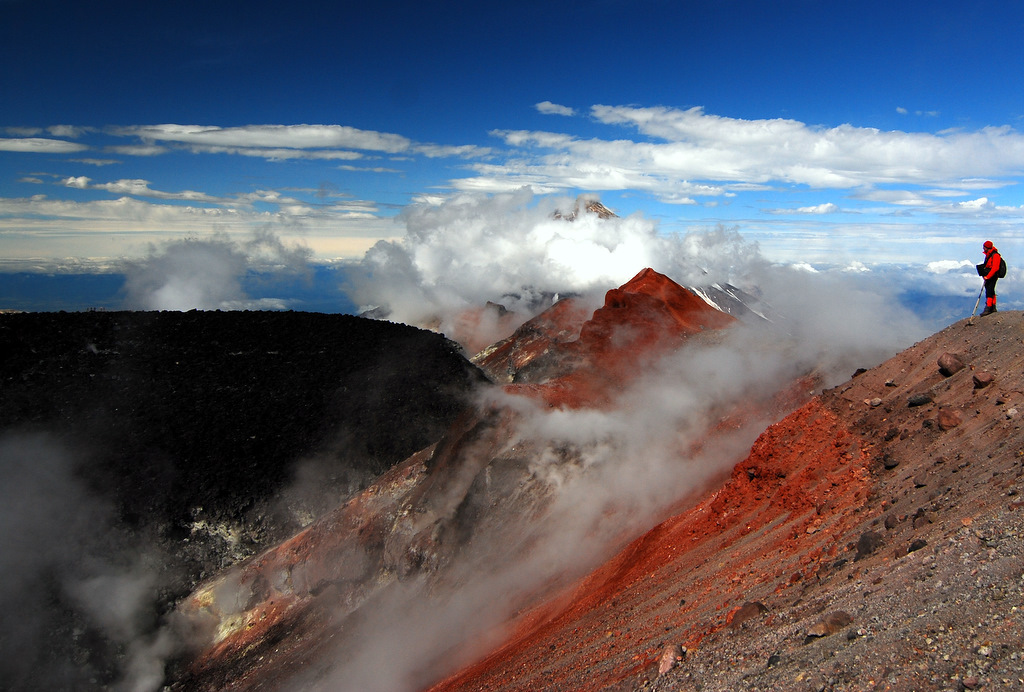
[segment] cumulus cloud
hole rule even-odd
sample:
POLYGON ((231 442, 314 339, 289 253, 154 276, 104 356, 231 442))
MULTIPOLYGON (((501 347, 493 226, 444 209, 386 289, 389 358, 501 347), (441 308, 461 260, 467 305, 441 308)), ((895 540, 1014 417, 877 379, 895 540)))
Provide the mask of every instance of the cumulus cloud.
POLYGON ((839 212, 840 210, 837 204, 831 203, 823 203, 823 204, 812 206, 802 207, 795 209, 796 213, 807 214, 829 214, 839 212))
POLYGON ((57 125, 47 128, 48 133, 55 137, 70 138, 76 138, 91 130, 90 129, 71 125, 57 125))
POLYGON ((959 211, 975 212, 994 209, 995 205, 986 197, 982 197, 977 199, 961 202, 953 203, 953 209, 959 211))
MULTIPOLYGON (((764 257, 758 244, 745 238, 738 229, 721 226, 700 228, 684 234, 664 234, 655 222, 638 214, 603 219, 585 211, 569 222, 555 213, 583 207, 591 198, 535 197, 525 190, 499 195, 464 194, 438 204, 413 205, 402 217, 407 229, 402 239, 377 243, 350 272, 350 296, 365 309, 384 308, 390 319, 455 331, 461 311, 481 307, 487 301, 499 303, 527 318, 548 306, 555 295, 594 295, 601 300, 605 291, 624 283, 648 266, 682 284, 696 287, 725 282, 764 295, 766 301, 787 306, 787 311, 829 322, 829 316, 846 314, 839 297, 844 291, 868 301, 875 295, 891 295, 893 289, 879 279, 854 284, 854 275, 870 274, 862 260, 852 260, 831 270, 804 262, 792 264, 785 272, 764 257), (836 302, 820 317, 814 301, 822 302, 824 286, 837 282, 836 302), (819 276, 820 285, 802 279, 809 275, 819 276), (788 293, 799 293, 802 299, 790 298, 788 293)), ((879 315, 868 310, 863 317, 877 320, 879 315)))
MULTIPOLYGON (((555 215, 556 210, 566 215, 584 200, 548 197, 536 198, 526 189, 500 195, 462 194, 437 205, 425 203, 411 206, 402 215, 406 235, 398 241, 383 241, 374 246, 352 272, 352 297, 367 308, 386 306, 395 320, 422 323, 436 317, 453 316, 459 311, 489 299, 526 312, 540 297, 569 292, 580 293, 621 285, 644 267, 679 269, 684 246, 658 234, 656 224, 637 215, 624 218, 600 219, 596 214, 580 213, 572 223, 555 215)), ((687 267, 686 276, 699 274, 697 266, 687 267)), ((708 264, 717 260, 706 257, 708 264)))
POLYGON ((547 114, 552 114, 566 116, 572 116, 576 115, 576 112, 573 108, 553 103, 549 101, 544 101, 536 104, 536 108, 540 113, 547 114))
POLYGON ((272 234, 263 233, 242 244, 221 236, 205 239, 189 239, 170 241, 153 249, 144 260, 126 263, 126 305, 133 309, 158 310, 284 309, 288 304, 285 298, 250 299, 242 287, 247 274, 258 268, 280 274, 302 274, 308 270, 309 251, 303 248, 288 247, 272 234))
MULTIPOLYGON (((625 192, 648 212, 679 216, 705 224, 731 218, 781 253, 791 245, 783 216, 803 215, 801 232, 817 224, 820 233, 849 238, 867 224, 825 223, 824 217, 840 211, 857 214, 902 237, 928 236, 940 217, 973 218, 979 228, 1024 218, 1024 207, 1006 203, 1024 163, 1024 137, 1011 127, 930 132, 888 131, 848 124, 828 127, 787 119, 739 119, 710 114, 699 108, 594 105, 590 109, 592 131, 605 130, 609 135, 582 137, 571 131, 504 129, 488 133, 504 146, 417 142, 405 135, 332 124, 221 126, 162 124, 114 128, 98 132, 66 125, 49 131, 69 135, 122 138, 121 143, 104 149, 126 157, 174 153, 230 154, 272 161, 305 160, 329 163, 334 173, 416 174, 439 159, 457 160, 460 173, 449 180, 432 180, 429 191, 410 189, 408 199, 442 197, 452 192, 506 194, 527 186, 534 194, 575 196, 581 192, 625 192), (803 197, 806 190, 843 190, 850 201, 805 206, 784 201, 795 192, 803 197), (895 215, 917 221, 913 224, 888 224, 895 215), (751 219, 739 216, 744 208, 758 210, 751 219)), ((189 213, 199 223, 213 216, 227 230, 273 223, 301 224, 320 257, 333 258, 361 253, 376 238, 394 235, 381 230, 391 221, 363 216, 301 202, 287 204, 263 217, 244 207, 244 191, 220 197, 204 190, 159 191, 139 177, 105 182, 89 181, 90 189, 157 200, 194 202, 190 210, 148 209, 133 217, 132 232, 164 233, 187 223, 189 213), (159 216, 173 220, 160 227, 159 216), (330 241, 332 233, 347 240, 330 241)), ((86 145, 55 138, 44 139, 45 128, 5 129, 7 133, 26 136, 0 140, 0 150, 65 153, 86 145)), ((50 218, 49 226, 84 245, 88 242, 62 214, 50 218)), ((571 116, 576 110, 548 100, 534 105, 538 112, 571 116)), ((36 233, 43 221, 35 215, 10 222, 27 234, 36 233)), ((81 186, 81 170, 69 170, 60 177, 81 186)), ((0 200, 9 210, 26 206, 22 201, 0 200)), ((112 219, 112 231, 128 226, 126 219, 112 219)), ((873 254, 889 252, 890 244, 875 244, 873 254)))

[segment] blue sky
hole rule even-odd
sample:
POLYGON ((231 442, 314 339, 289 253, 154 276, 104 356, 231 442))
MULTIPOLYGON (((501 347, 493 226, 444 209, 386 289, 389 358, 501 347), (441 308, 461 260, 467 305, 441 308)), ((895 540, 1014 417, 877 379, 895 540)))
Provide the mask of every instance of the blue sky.
MULTIPOLYGON (((269 230, 285 244, 307 248, 313 260, 358 259, 379 240, 404 241, 408 205, 437 204, 461 195, 501 195, 526 186, 537 200, 594 193, 621 216, 640 215, 665 235, 724 225, 736 228, 772 261, 828 264, 980 261, 980 241, 991 237, 1009 258, 1019 254, 1024 154, 1022 79, 1024 75, 1024 4, 1017 2, 823 2, 816 0, 674 2, 658 0, 318 3, 209 2, 153 3, 0 0, 0 253, 6 269, 68 267, 86 270, 149 254, 160 244, 217 233, 234 239, 269 230)), ((522 229, 502 228, 511 244, 522 229)))

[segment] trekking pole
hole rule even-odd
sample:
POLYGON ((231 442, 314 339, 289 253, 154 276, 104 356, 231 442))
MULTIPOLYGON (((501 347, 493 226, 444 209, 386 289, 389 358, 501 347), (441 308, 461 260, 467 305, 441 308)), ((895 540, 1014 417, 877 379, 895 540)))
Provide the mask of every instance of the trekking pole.
POLYGON ((980 303, 980 299, 985 287, 983 285, 980 291, 973 310, 971 315, 968 321, 968 325, 971 325, 977 308, 980 303))

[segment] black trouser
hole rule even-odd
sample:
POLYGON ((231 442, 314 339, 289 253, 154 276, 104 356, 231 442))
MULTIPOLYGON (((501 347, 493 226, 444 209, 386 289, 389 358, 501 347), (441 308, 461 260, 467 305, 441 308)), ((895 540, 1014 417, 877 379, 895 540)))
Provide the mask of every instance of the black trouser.
POLYGON ((985 279, 984 284, 987 299, 996 299, 996 293, 995 288, 998 277, 993 277, 988 279, 985 279))

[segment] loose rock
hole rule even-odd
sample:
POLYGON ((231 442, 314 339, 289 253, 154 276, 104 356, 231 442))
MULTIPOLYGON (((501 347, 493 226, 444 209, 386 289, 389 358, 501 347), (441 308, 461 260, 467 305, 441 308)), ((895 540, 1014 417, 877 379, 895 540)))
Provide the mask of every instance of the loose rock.
POLYGON ((830 614, 807 629, 807 637, 821 637, 834 634, 853 621, 852 616, 844 611, 837 611, 830 614))
POLYGON ((981 389, 991 385, 994 380, 994 376, 988 372, 980 372, 973 375, 974 389, 981 389))
POLYGON ((948 430, 958 426, 962 421, 962 415, 959 410, 946 407, 939 409, 937 417, 937 423, 940 430, 948 430))
POLYGON ((665 647, 659 662, 659 675, 664 674, 671 670, 683 660, 685 655, 685 650, 680 644, 672 644, 665 647))
POLYGON ((877 532, 869 531, 861 535, 857 543, 857 554, 855 559, 860 559, 876 551, 881 545, 883 541, 882 535, 877 532))
POLYGON ((941 355, 938 360, 938 365, 940 373, 947 377, 954 375, 966 366, 960 357, 954 354, 948 352, 941 355))
POLYGON ((729 626, 734 630, 738 630, 745 623, 759 616, 768 610, 766 606, 760 602, 747 602, 734 613, 729 626))

